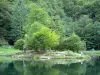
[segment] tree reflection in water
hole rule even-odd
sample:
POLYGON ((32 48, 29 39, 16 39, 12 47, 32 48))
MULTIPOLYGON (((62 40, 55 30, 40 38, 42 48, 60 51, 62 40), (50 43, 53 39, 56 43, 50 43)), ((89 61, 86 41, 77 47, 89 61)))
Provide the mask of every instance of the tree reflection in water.
POLYGON ((60 60, 52 60, 52 62, 48 61, 25 61, 23 64, 23 61, 14 61, 9 63, 5 62, 7 63, 4 62, 0 63, 0 75, 99 75, 100 73, 100 62, 97 58, 97 60, 92 61, 94 60, 87 62, 83 62, 83 64, 82 64, 79 62, 76 63, 75 61, 75 63, 71 61, 71 60, 67 62, 68 61, 60 60))

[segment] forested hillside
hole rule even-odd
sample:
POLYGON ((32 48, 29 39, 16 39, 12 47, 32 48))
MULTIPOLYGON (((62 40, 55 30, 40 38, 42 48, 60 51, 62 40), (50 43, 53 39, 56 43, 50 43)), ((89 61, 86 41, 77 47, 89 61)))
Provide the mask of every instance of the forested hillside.
POLYGON ((0 0, 0 46, 5 45, 14 45, 14 43, 16 48, 22 49, 23 46, 26 49, 37 49, 35 50, 42 49, 57 49, 61 50, 65 49, 72 50, 90 50, 94 49, 96 50, 100 50, 100 0, 0 0))

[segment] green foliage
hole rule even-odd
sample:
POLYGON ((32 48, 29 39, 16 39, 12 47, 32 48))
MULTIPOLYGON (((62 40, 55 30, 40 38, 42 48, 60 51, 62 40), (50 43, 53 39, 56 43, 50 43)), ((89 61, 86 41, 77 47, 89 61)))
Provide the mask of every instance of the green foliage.
POLYGON ((32 33, 34 33, 40 30, 42 26, 43 28, 43 25, 42 24, 38 22, 34 22, 30 27, 28 31, 29 32, 25 32, 29 35, 27 36, 32 36, 32 33))
MULTIPOLYGON (((94 24, 88 28, 92 28, 91 29, 92 30, 88 33, 87 42, 87 48, 91 49, 95 49, 99 50, 100 46, 100 42, 99 44, 100 40, 99 37, 100 39, 100 22, 94 22, 94 24)), ((88 30, 89 30, 89 29, 88 29, 88 30)))
POLYGON ((24 44, 24 40, 22 39, 20 39, 16 41, 14 45, 14 48, 21 50, 23 49, 24 44))
POLYGON ((65 11, 67 16, 72 17, 73 17, 78 9, 77 5, 75 3, 76 0, 69 0, 71 1, 67 0, 62 0, 64 8, 65 11))
POLYGON ((86 41, 86 45, 87 49, 99 49, 100 48, 99 45, 99 38, 100 34, 99 36, 100 30, 99 32, 100 27, 98 26, 100 26, 100 22, 95 22, 93 23, 92 19, 91 19, 86 15, 85 15, 81 17, 77 22, 75 26, 75 30, 74 28, 76 34, 80 36, 82 39, 82 40, 86 41))
POLYGON ((70 17, 66 17, 66 19, 65 17, 63 21, 64 25, 64 29, 65 31, 64 35, 67 36, 71 35, 74 31, 75 26, 74 28, 75 24, 76 26, 76 22, 74 22, 74 20, 70 17))
POLYGON ((65 15, 63 8, 63 7, 62 3, 63 5, 62 1, 58 0, 38 0, 37 5, 38 3, 41 7, 45 8, 45 9, 48 13, 51 19, 51 24, 52 24, 50 28, 51 28, 56 31, 59 35, 63 36, 65 31, 64 28, 64 26, 62 25, 64 25, 62 21, 64 20, 62 19, 66 16, 65 15))
MULTIPOLYGON (((33 38, 36 39, 37 36, 37 34, 39 39, 39 36, 44 37, 44 35, 40 35, 39 33, 40 31, 44 26, 49 28, 51 30, 55 31, 60 37, 59 41, 60 41, 59 47, 57 48, 61 47, 61 49, 68 47, 62 44, 66 44, 67 39, 62 39, 69 36, 73 33, 77 34, 80 38, 86 42, 86 45, 87 49, 92 49, 92 48, 96 49, 100 49, 100 42, 99 38, 100 30, 99 32, 100 26, 100 13, 99 15, 100 7, 99 9, 100 4, 100 0, 0 0, 0 38, 2 38, 0 41, 2 42, 2 39, 7 40, 8 43, 10 44, 21 38, 25 39, 25 45, 29 44, 33 38), (33 37, 33 33, 34 35, 35 37, 33 37)), ((4 45, 4 42, 0 44, 4 45)), ((49 33, 48 30, 47 32, 49 33)), ((40 44, 39 46, 41 47, 40 44)))
POLYGON ((38 22, 42 24, 48 26, 46 27, 50 27, 51 23, 50 17, 46 11, 42 8, 34 3, 30 3, 28 7, 29 7, 29 11, 27 15, 27 19, 26 24, 24 28, 25 31, 26 29, 26 33, 29 29, 30 25, 31 25, 35 22, 37 21, 38 22))
POLYGON ((84 50, 85 48, 85 43, 82 41, 81 41, 80 37, 75 34, 73 34, 69 37, 64 39, 63 40, 58 46, 58 48, 62 50, 62 49, 65 50, 71 50, 77 52, 80 50, 84 50))
POLYGON ((80 17, 80 19, 76 21, 76 25, 73 27, 75 27, 74 31, 75 29, 76 34, 80 36, 81 38, 85 40, 86 38, 86 34, 88 33, 85 33, 85 29, 86 29, 93 24, 92 19, 91 19, 86 15, 82 15, 84 16, 80 17))
POLYGON ((31 49, 40 50, 44 50, 49 49, 55 46, 59 43, 59 40, 57 39, 59 39, 56 33, 48 28, 46 27, 42 27, 38 32, 34 33, 33 32, 32 38, 29 38, 31 39, 26 42, 28 48, 31 49))
POLYGON ((85 43, 82 41, 81 41, 80 37, 75 34, 72 34, 71 36, 67 38, 64 42, 66 42, 66 48, 69 50, 75 51, 84 50, 85 48, 85 43))
POLYGON ((11 10, 10 6, 5 0, 1 0, 0 3, 0 39, 2 37, 7 40, 9 39, 9 35, 11 28, 10 29, 11 25, 10 26, 11 22, 11 10))
POLYGON ((23 0, 16 0, 13 6, 12 17, 11 31, 11 35, 10 35, 12 40, 15 41, 23 37, 23 25, 24 25, 26 20, 27 8, 23 0))
POLYGON ((8 45, 8 43, 4 38, 0 38, 0 46, 7 45, 8 45))
POLYGON ((39 59, 39 55, 34 55, 33 59, 35 60, 39 59))
MULTIPOLYGON (((24 38, 26 43, 24 44, 26 45, 31 42, 31 41, 33 37, 33 33, 35 33, 41 29, 43 27, 44 27, 41 23, 37 22, 34 22, 30 27, 28 30, 29 31, 25 30, 26 31, 28 31, 26 33, 24 38), (30 41, 30 42, 29 43, 29 41, 30 41)), ((28 49, 30 49, 29 47, 28 49)))
POLYGON ((84 5, 80 11, 79 10, 79 15, 86 14, 90 15, 88 16, 90 17, 94 20, 92 21, 100 21, 100 13, 99 15, 100 7, 99 9, 100 4, 100 0, 90 0, 92 1, 84 2, 84 5))

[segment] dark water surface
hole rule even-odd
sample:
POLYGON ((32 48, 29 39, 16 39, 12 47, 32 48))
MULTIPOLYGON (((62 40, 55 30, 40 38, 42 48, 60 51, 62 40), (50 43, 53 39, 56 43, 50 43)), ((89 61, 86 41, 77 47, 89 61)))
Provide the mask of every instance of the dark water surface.
POLYGON ((71 61, 71 60, 67 62, 68 61, 60 60, 51 60, 54 62, 44 61, 15 61, 11 62, 5 61, 0 63, 0 75, 100 75, 100 60, 98 59, 94 59, 87 62, 81 62, 81 63, 79 62, 75 63, 71 61))

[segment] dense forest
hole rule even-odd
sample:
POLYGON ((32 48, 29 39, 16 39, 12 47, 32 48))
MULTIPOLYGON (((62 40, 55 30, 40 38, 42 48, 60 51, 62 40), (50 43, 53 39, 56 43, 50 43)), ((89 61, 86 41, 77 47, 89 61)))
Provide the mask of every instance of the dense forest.
POLYGON ((37 49, 43 50, 48 49, 65 50, 90 50, 94 49, 96 50, 100 50, 100 0, 0 0, 0 46, 5 45, 15 45, 16 48, 23 49, 23 48, 31 50, 32 49, 39 50, 37 49))

